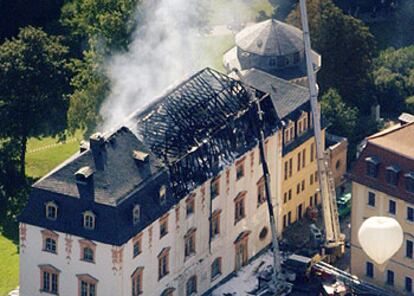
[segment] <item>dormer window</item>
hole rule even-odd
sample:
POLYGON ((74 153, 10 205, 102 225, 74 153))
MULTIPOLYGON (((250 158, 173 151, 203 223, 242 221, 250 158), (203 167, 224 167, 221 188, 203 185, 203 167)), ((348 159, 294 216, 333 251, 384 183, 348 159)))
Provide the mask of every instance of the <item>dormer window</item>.
POLYGON ((285 127, 284 134, 284 140, 285 144, 287 144, 294 140, 295 136, 295 129, 294 122, 290 120, 287 126, 285 127))
POLYGON ((85 229, 87 229, 91 230, 95 229, 96 216, 93 212, 89 211, 87 211, 83 213, 83 225, 85 229))
POLYGON ((75 175, 76 183, 86 185, 88 181, 88 179, 92 176, 94 172, 92 168, 88 166, 86 166, 79 169, 79 170, 75 172, 75 175))
POLYGON ((414 193, 414 172, 410 172, 404 175, 405 179, 405 187, 408 192, 413 193, 414 193))
POLYGON ((165 205, 166 203, 166 189, 165 185, 164 185, 160 187, 159 192, 159 199, 160 205, 165 205))
POLYGON ((398 182, 398 178, 400 170, 399 166, 395 165, 391 165, 393 166, 388 166, 386 169, 386 173, 385 175, 386 181, 389 185, 396 186, 398 182))
POLYGON ((294 64, 298 64, 300 61, 300 54, 299 52, 295 52, 293 56, 293 62, 294 64))
POLYGON ((300 135, 304 133, 308 128, 308 114, 306 112, 302 112, 302 114, 298 121, 297 134, 300 135))
POLYGON ((51 201, 49 202, 47 202, 45 206, 46 214, 46 218, 50 220, 56 220, 57 218, 57 214, 58 208, 55 202, 51 201))
POLYGON ((133 209, 133 224, 136 225, 140 222, 140 207, 139 205, 135 205, 133 209))
POLYGON ((377 178, 378 174, 378 169, 380 161, 379 161, 378 157, 374 156, 370 157, 365 158, 366 164, 367 165, 366 170, 366 175, 375 178, 377 178))

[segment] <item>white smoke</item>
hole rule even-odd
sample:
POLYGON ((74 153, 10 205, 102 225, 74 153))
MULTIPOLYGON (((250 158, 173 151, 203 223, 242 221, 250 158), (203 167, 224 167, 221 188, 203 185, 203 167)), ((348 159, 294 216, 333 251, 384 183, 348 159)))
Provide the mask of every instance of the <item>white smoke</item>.
POLYGON ((104 120, 103 130, 119 125, 129 114, 138 109, 142 108, 172 84, 178 81, 190 73, 194 72, 204 66, 200 59, 202 53, 197 48, 200 38, 199 22, 203 16, 198 14, 206 12, 205 6, 199 6, 204 1, 180 0, 160 0, 152 3, 139 13, 138 17, 144 16, 145 20, 140 20, 137 32, 134 33, 134 39, 127 53, 116 55, 109 59, 107 66, 109 78, 111 82, 111 93, 102 106, 101 113, 104 120))
POLYGON ((212 25, 219 23, 225 26, 245 14, 252 0, 228 0, 224 1, 212 0, 147 0, 139 3, 137 17, 139 21, 137 30, 127 53, 116 55, 110 58, 107 63, 107 74, 111 82, 111 93, 104 103, 100 112, 103 118, 103 125, 99 128, 105 131, 123 124, 126 117, 135 111, 143 108, 168 88, 204 67, 217 64, 217 52, 213 57, 211 53, 212 47, 200 33, 203 20, 209 19, 212 25))

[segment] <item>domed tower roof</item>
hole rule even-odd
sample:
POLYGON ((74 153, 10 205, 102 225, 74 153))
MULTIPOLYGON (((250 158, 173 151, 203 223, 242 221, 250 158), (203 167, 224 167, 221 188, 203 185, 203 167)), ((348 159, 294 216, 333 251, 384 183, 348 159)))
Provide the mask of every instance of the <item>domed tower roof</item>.
POLYGON ((236 45, 244 51, 264 56, 283 56, 292 54, 296 52, 301 52, 304 50, 303 39, 303 35, 302 31, 293 26, 284 23, 273 19, 267 20, 248 27, 243 30, 236 35, 236 45))

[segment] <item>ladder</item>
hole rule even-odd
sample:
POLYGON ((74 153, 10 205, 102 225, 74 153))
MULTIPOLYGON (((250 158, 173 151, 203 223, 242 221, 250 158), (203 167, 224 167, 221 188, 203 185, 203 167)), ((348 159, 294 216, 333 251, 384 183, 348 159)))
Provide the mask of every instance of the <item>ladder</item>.
POLYGON ((336 249, 341 246, 341 253, 343 253, 344 237, 340 232, 339 220, 336 201, 335 187, 329 164, 329 156, 325 153, 322 141, 322 136, 320 118, 320 114, 317 97, 318 97, 318 91, 314 71, 311 52, 311 46, 308 19, 305 0, 300 0, 300 9, 303 34, 307 73, 310 95, 310 100, 313 118, 317 159, 319 181, 322 204, 322 208, 325 231, 325 247, 328 249, 336 249))

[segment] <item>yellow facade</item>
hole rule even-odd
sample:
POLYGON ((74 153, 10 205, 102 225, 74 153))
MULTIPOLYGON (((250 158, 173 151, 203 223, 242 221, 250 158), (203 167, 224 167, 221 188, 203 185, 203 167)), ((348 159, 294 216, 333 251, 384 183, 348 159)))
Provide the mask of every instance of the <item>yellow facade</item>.
MULTIPOLYGON (((279 192, 279 231, 283 231, 284 228, 305 216, 307 208, 321 202, 318 192, 319 187, 317 173, 316 148, 314 135, 283 156, 281 161, 282 167, 280 172, 281 184, 279 192)), ((307 113, 303 113, 295 125, 291 120, 287 125, 283 134, 285 146, 289 145, 294 141, 298 141, 298 138, 309 131, 302 126, 308 126, 305 116, 307 117, 307 113)), ((325 132, 323 129, 322 136, 322 143, 324 143, 325 137, 325 132)))
POLYGON ((413 295, 405 291, 405 282, 407 277, 414 280, 414 259, 407 257, 406 250, 408 241, 414 242, 414 223, 406 219, 407 207, 414 208, 414 204, 410 204, 403 200, 388 195, 383 192, 378 191, 354 181, 352 184, 352 193, 353 199, 352 203, 351 240, 351 272, 362 279, 392 290, 395 295, 413 295), (365 219, 373 216, 388 216, 394 218, 399 222, 403 229, 404 235, 404 243, 400 249, 389 261, 385 266, 380 267, 367 257, 361 248, 358 239, 358 230, 365 219), (389 200, 396 201, 396 214, 390 214, 388 210, 389 200), (394 285, 390 286, 387 282, 387 274, 388 270, 392 271, 394 275, 394 285), (369 192, 375 195, 375 205, 368 205, 368 198, 369 192), (367 263, 372 263, 374 268, 372 276, 367 274, 367 263))

